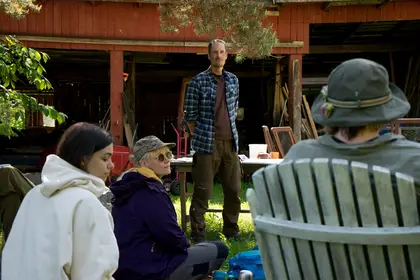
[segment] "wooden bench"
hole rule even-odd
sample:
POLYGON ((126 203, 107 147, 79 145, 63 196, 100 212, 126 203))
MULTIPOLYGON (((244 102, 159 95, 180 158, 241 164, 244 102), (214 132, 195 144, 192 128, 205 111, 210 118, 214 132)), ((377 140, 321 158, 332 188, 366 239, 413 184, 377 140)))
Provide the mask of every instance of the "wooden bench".
POLYGON ((257 171, 253 174, 254 189, 247 190, 247 198, 249 202, 267 280, 312 280, 347 280, 351 279, 364 280, 379 280, 392 279, 397 280, 420 279, 420 234, 418 206, 413 178, 400 173, 392 174, 388 169, 340 159, 304 159, 295 161, 285 161, 281 164, 268 166, 257 171))

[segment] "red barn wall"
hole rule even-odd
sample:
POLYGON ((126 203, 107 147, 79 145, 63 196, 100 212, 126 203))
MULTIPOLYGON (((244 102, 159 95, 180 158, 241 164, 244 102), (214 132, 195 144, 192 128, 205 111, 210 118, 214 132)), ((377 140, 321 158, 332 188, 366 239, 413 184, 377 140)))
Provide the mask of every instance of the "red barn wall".
MULTIPOLYGON (((4 14, 0 14, 0 33, 39 36, 74 37, 91 38, 163 41, 206 41, 207 37, 197 37, 191 28, 181 30, 178 34, 162 33, 160 29, 158 9, 156 4, 141 4, 106 2, 93 5, 89 2, 57 0, 49 0, 44 4, 40 14, 31 14, 22 20, 15 20, 4 14)), ((379 8, 371 5, 355 6, 331 7, 329 11, 324 11, 322 3, 314 4, 286 5, 280 8, 280 16, 276 17, 271 16, 266 18, 266 23, 272 24, 278 35, 279 41, 304 41, 304 48, 276 48, 272 51, 276 54, 303 53, 309 53, 309 23, 357 22, 376 21, 413 20, 420 19, 420 1, 411 1, 397 0, 379 8)), ((121 45, 45 42, 32 42, 27 42, 29 46, 41 48, 84 49, 166 52, 186 52, 195 53, 206 52, 206 47, 170 46, 143 46, 121 45)))

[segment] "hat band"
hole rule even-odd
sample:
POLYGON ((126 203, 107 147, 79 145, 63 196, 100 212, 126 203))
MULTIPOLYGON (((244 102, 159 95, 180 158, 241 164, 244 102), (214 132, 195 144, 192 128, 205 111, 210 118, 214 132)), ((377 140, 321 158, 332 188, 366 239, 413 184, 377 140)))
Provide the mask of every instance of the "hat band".
POLYGON ((328 97, 326 101, 335 107, 340 108, 364 108, 377 106, 386 103, 393 98, 391 93, 387 95, 379 98, 373 99, 364 100, 352 101, 341 101, 328 97))

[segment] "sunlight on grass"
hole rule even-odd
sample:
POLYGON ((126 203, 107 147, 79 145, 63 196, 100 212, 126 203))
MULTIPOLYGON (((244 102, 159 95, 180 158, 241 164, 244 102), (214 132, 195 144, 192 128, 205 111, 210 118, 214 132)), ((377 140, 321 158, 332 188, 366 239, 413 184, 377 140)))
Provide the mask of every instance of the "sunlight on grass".
MULTIPOLYGON (((240 252, 251 250, 256 247, 256 243, 251 215, 250 213, 242 213, 240 214, 238 223, 240 230, 241 241, 228 241, 221 235, 223 224, 222 213, 206 213, 206 224, 207 232, 206 236, 207 240, 217 240, 219 239, 225 242, 229 248, 229 254, 228 259, 240 252)), ((209 203, 209 208, 223 209, 223 195, 222 186, 219 184, 215 184, 212 193, 209 203)), ((240 196, 241 200, 241 210, 249 209, 249 206, 246 200, 246 196, 245 196, 247 188, 252 188, 252 185, 248 183, 243 183, 240 196)), ((179 223, 181 223, 180 200, 179 196, 172 196, 171 198, 177 213, 179 223)), ((191 197, 188 197, 186 205, 187 207, 187 215, 189 215, 189 210, 191 201, 191 197)), ((228 262, 225 262, 221 270, 228 270, 228 262)), ((188 222, 187 231, 188 238, 190 234, 190 227, 188 222)), ((192 185, 188 184, 188 191, 192 193, 192 185)))

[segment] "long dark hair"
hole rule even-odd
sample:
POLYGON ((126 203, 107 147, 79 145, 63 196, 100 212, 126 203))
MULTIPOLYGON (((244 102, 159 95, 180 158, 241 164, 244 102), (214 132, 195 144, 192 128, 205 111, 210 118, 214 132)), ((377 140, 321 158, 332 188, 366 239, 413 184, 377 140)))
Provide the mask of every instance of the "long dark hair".
POLYGON ((113 143, 113 139, 109 132, 93 124, 82 122, 74 124, 67 129, 62 136, 58 144, 56 154, 61 158, 76 167, 82 170, 81 166, 82 160, 87 160, 96 152, 108 146, 113 143))

